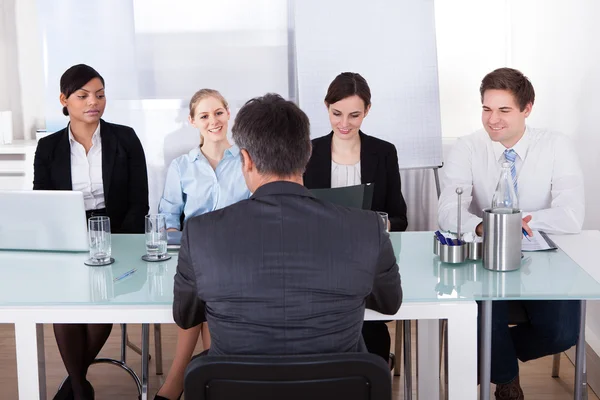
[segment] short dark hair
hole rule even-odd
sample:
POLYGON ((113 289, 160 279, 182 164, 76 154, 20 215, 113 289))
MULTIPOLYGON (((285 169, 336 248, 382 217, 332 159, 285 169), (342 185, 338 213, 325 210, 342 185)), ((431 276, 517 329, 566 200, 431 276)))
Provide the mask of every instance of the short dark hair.
MULTIPOLYGON (((91 80, 95 78, 99 78, 104 86, 105 84, 104 79, 96 70, 89 66, 84 64, 79 64, 71 67, 64 72, 60 80, 60 91, 67 99, 72 94, 83 87, 91 80)), ((63 115, 68 116, 69 115, 66 107, 63 107, 63 115)))
POLYGON ((343 72, 336 77, 330 84, 325 98, 325 102, 328 106, 346 98, 355 95, 359 96, 363 101, 365 105, 365 109, 371 105, 371 93, 367 81, 359 73, 343 72))
POLYGON ((485 91, 490 90, 506 90, 512 93, 516 100, 522 112, 529 103, 533 104, 535 99, 535 92, 533 86, 527 77, 523 75, 520 71, 510 68, 499 68, 487 74, 482 80, 480 89, 482 103, 485 91))
POLYGON ((281 177, 287 177, 299 173, 303 173, 310 157, 312 147, 310 139, 310 124, 307 116, 295 103, 285 100, 279 94, 269 93, 264 96, 251 99, 237 113, 232 131, 232 137, 240 149, 245 149, 253 160, 259 173, 281 177))

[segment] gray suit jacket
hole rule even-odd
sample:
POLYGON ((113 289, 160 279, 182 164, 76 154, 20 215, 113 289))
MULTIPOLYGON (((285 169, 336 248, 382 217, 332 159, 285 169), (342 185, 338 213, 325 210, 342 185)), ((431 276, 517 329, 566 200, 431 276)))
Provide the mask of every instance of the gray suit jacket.
POLYGON ((173 313, 178 326, 187 329, 208 320, 212 343, 209 354, 255 354, 260 355, 333 353, 366 351, 361 335, 365 306, 386 314, 398 312, 402 299, 400 277, 389 235, 385 232, 381 218, 374 212, 343 207, 315 199, 305 187, 291 182, 275 182, 259 187, 251 198, 217 211, 191 218, 185 225, 175 279, 173 313))

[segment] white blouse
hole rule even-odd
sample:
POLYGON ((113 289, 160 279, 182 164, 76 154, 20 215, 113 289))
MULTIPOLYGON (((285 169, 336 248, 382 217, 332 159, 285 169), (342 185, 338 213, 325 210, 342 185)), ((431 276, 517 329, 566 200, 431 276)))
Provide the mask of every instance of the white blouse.
POLYGON ((82 192, 84 197, 85 211, 105 208, 105 202, 103 186, 102 167, 102 146, 100 132, 100 123, 92 137, 92 146, 87 155, 84 146, 76 141, 69 126, 69 135, 71 154, 71 168, 72 190, 82 192))
POLYGON ((333 161, 332 160, 331 171, 331 188, 344 187, 348 186, 361 185, 361 166, 360 161, 353 165, 349 165, 339 164, 333 161))

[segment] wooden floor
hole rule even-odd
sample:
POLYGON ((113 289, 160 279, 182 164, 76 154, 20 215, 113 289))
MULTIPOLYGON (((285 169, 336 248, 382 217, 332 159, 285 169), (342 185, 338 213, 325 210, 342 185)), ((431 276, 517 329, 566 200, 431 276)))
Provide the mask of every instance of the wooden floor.
MULTIPOLYGON (((563 353, 561 361, 560 379, 551 378, 551 357, 547 357, 520 365, 521 371, 521 381, 526 399, 545 400, 562 400, 573 399, 573 387, 574 367, 563 353)), ((124 371, 117 367, 109 365, 96 365, 91 368, 88 378, 95 388, 97 400, 108 399, 114 400, 137 399, 137 393, 134 383, 124 371)), ((14 329, 12 325, 0 324, 0 399, 18 399, 15 351, 14 329)), ((50 325, 45 325, 45 335, 48 400, 52 398, 58 386, 66 374, 61 361, 50 325)), ((174 325, 163 325, 162 334, 164 371, 167 372, 171 362, 176 340, 176 331, 174 325)), ((120 328, 116 324, 107 344, 102 351, 100 356, 118 358, 120 354, 120 328)), ((154 358, 150 364, 149 394, 151 400, 164 379, 156 375, 154 358)), ((139 355, 128 349, 128 364, 139 374, 141 364, 139 355)), ((403 399, 403 376, 394 378, 394 399, 403 399)), ((141 334, 140 325, 128 325, 130 340, 139 345, 141 334)), ((589 400, 599 400, 590 389, 589 400)), ((153 336, 151 332, 151 354, 153 354, 153 336)), ((391 331, 393 339, 393 324, 390 324, 391 331)), ((413 393, 416 388, 416 382, 413 382, 413 393)), ((199 344, 197 350, 203 347, 199 344)))

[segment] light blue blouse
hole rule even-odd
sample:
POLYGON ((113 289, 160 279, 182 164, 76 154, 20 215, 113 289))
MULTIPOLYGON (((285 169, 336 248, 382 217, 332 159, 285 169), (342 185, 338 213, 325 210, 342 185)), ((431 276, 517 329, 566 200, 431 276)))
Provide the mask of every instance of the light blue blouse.
POLYGON ((249 198, 251 194, 246 185, 242 172, 242 166, 239 148, 234 145, 225 151, 223 158, 214 171, 198 147, 172 161, 168 170, 163 195, 159 203, 159 213, 166 214, 166 227, 180 229, 180 218, 182 211, 185 215, 185 220, 191 217, 226 207, 241 200, 249 198))

